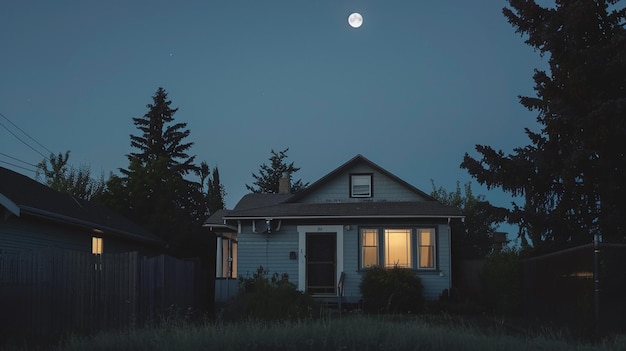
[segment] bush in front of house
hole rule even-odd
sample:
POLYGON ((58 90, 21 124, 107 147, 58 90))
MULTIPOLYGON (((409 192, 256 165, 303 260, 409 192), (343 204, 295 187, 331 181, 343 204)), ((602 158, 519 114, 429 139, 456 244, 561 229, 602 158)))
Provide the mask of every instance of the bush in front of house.
POLYGON ((424 308, 423 287, 420 279, 413 270, 395 267, 390 269, 386 269, 379 266, 372 266, 366 270, 362 277, 359 287, 363 300, 363 308, 365 312, 374 313, 418 313, 422 312, 424 308))
POLYGON ((292 320, 307 319, 317 315, 319 308, 311 296, 298 290, 296 285, 290 281, 287 273, 279 274, 274 272, 270 277, 269 270, 260 266, 251 277, 239 278, 240 293, 235 299, 229 302, 222 314, 222 319, 231 320, 243 320, 248 319, 269 321, 274 320, 292 320))

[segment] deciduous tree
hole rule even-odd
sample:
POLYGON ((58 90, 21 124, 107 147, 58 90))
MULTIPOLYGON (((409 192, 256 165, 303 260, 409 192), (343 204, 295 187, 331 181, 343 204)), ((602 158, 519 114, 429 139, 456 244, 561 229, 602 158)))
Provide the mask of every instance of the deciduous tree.
POLYGON ((454 218, 451 222, 452 240, 452 255, 453 259, 474 259, 485 258, 493 249, 493 237, 498 228, 498 224, 504 221, 505 214, 489 204, 485 199, 484 195, 475 196, 471 188, 471 182, 465 183, 462 191, 460 182, 456 182, 456 189, 449 192, 442 187, 436 187, 434 181, 431 180, 433 189, 430 195, 445 205, 455 206, 463 211, 465 217, 463 220, 454 218))
POLYGON ((39 181, 42 177, 43 182, 51 188, 60 192, 67 193, 78 198, 86 200, 91 200, 101 195, 105 188, 104 174, 101 174, 99 178, 92 178, 91 169, 86 165, 82 165, 77 168, 68 164, 70 152, 68 149, 65 154, 59 153, 58 155, 50 154, 49 158, 41 161, 37 166, 36 177, 39 181))

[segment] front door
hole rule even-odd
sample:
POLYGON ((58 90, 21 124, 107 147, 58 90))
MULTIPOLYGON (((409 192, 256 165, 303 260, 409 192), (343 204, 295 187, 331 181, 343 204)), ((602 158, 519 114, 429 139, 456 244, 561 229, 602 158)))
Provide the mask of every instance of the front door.
POLYGON ((336 233, 307 233, 306 238, 306 291, 313 295, 336 295, 336 262, 337 258, 336 251, 336 233))

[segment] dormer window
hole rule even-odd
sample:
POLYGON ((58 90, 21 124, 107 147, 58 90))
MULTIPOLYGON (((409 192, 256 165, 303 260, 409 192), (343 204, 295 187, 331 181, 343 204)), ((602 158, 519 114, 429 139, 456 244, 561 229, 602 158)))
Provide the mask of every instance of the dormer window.
POLYGON ((373 196, 372 181, 372 174, 352 174, 350 177, 350 196, 356 198, 365 198, 373 196))

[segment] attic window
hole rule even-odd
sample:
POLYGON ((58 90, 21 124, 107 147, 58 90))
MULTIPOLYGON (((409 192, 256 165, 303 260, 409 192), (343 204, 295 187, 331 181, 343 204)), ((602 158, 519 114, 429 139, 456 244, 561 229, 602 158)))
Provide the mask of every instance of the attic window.
POLYGON ((352 174, 350 180, 350 196, 356 198, 373 197, 372 184, 372 174, 352 174))

